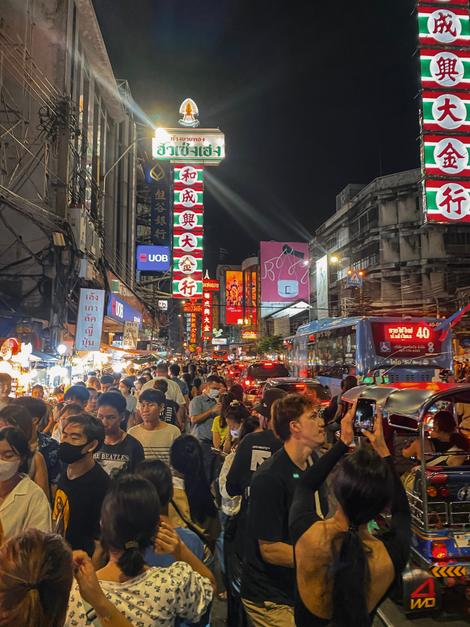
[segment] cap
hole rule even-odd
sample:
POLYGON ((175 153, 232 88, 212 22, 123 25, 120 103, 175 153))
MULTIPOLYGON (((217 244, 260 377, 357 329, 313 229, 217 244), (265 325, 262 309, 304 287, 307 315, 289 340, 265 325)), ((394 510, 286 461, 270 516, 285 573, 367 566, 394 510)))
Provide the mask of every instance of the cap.
POLYGON ((270 416, 271 408, 274 402, 274 401, 287 395, 286 391, 276 387, 272 387, 265 389, 263 394, 261 403, 255 405, 253 409, 264 417, 269 420, 270 416))

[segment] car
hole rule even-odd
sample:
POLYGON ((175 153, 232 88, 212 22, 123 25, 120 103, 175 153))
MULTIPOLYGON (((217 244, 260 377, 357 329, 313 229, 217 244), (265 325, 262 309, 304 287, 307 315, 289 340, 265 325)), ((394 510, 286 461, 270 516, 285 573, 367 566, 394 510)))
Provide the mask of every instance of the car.
POLYGON ((244 371, 241 379, 241 383, 244 387, 246 400, 249 402, 253 402, 260 396, 260 392, 263 385, 268 379, 275 377, 288 377, 289 373, 288 369, 282 362, 276 361, 257 361, 249 365, 244 371))
POLYGON ((325 406, 329 405, 331 398, 330 390, 325 386, 321 384, 318 380, 310 378, 290 377, 269 378, 261 391, 263 392, 267 389, 275 387, 283 390, 289 393, 296 393, 308 396, 311 398, 314 403, 318 403, 325 406))

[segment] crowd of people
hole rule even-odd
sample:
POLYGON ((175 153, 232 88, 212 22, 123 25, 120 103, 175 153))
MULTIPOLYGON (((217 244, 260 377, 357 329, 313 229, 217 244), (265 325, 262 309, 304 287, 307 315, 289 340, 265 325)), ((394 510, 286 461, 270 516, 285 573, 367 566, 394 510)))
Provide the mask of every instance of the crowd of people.
MULTIPOLYGON (((242 386, 223 368, 160 362, 154 367, 122 375, 89 373, 85 380, 47 394, 43 386, 35 385, 28 396, 12 398, 9 375, 0 374, 0 626, 171 625, 208 625, 214 596, 227 603, 227 625, 254 626, 327 625, 361 627, 372 623, 374 611, 405 567, 410 543, 410 515, 405 491, 392 462, 381 419, 376 419, 374 431, 363 432, 362 445, 352 448, 355 406, 347 406, 336 397, 325 412, 308 396, 289 394, 278 388, 267 388, 257 405, 247 404, 242 386), (388 507, 392 517, 386 539, 370 534, 368 523, 388 507), (333 443, 327 444, 325 420, 338 431, 333 443)), ((356 381, 345 380, 343 388, 353 387, 356 381)))

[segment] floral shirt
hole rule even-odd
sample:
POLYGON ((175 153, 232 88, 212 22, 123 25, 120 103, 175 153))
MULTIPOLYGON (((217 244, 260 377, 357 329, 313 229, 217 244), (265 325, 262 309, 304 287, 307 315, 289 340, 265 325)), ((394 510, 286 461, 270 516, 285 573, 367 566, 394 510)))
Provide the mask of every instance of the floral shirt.
MULTIPOLYGON (((176 617, 186 618, 191 622, 197 622, 203 615, 212 599, 213 591, 210 581, 197 573, 185 562, 176 562, 168 568, 153 567, 138 576, 123 583, 100 580, 100 584, 106 596, 121 613, 132 623, 133 627, 173 627, 176 617)), ((100 625, 93 608, 82 600, 77 583, 74 581, 70 595, 65 627, 84 627, 88 625, 100 625)))

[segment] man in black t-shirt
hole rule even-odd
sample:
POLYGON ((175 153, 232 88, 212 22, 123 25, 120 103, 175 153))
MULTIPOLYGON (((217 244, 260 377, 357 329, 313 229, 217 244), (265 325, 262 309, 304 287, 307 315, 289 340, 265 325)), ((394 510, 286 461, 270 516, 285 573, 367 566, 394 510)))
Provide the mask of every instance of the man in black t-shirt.
POLYGON ((94 454, 94 458, 107 473, 111 476, 122 470, 133 472, 138 464, 144 460, 144 449, 138 440, 121 429, 120 425, 126 411, 127 405, 125 397, 120 392, 105 392, 99 396, 97 416, 103 425, 105 433, 104 443, 94 454))
POLYGON ((166 395, 168 390, 168 382, 164 379, 157 379, 154 383, 154 389, 161 391, 165 395, 164 408, 160 417, 161 421, 171 424, 175 426, 181 427, 178 421, 179 405, 174 401, 168 399, 166 395))
POLYGON ((73 550, 85 550, 91 557, 95 550, 95 544, 100 534, 100 515, 102 503, 110 482, 108 475, 94 460, 93 453, 101 447, 105 436, 103 426, 97 418, 85 413, 69 416, 64 424, 58 452, 59 458, 67 466, 59 479, 53 506, 53 518, 55 531, 63 535, 73 550))
POLYGON ((267 425, 267 430, 250 434, 244 437, 237 448, 235 456, 227 477, 226 490, 231 497, 240 495, 248 498, 248 490, 253 474, 264 461, 282 447, 282 441, 272 432, 271 407, 276 400, 288 395, 283 389, 273 387, 265 391, 261 403, 254 407, 254 413, 260 415, 267 425))
MULTIPOLYGON (((261 465, 252 478, 250 490, 244 566, 242 577, 241 595, 245 609, 252 624, 257 627, 268 625, 294 626, 294 615, 293 611, 295 579, 293 549, 289 538, 288 523, 289 511, 297 481, 309 465, 309 459, 313 452, 324 444, 324 419, 319 415, 319 407, 313 405, 309 397, 292 394, 277 400, 273 407, 273 427, 284 446, 261 465)), ((318 514, 326 515, 327 503, 316 494, 311 496, 316 500, 318 514)))

